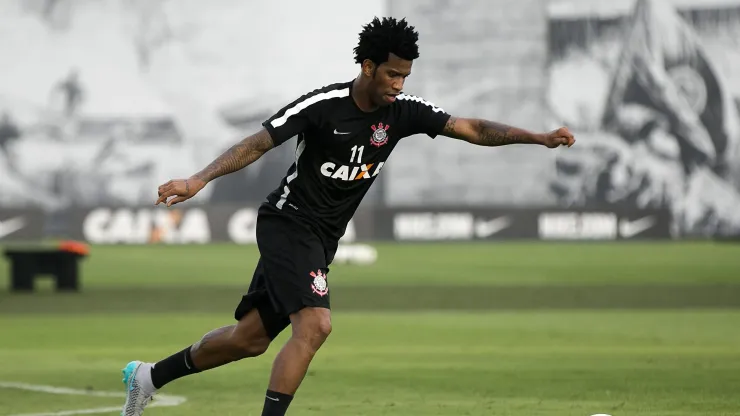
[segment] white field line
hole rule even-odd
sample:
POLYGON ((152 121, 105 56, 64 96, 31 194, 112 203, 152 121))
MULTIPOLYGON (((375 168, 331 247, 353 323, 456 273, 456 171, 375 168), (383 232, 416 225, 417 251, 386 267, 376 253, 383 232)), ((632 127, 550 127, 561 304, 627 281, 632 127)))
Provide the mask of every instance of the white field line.
MULTIPOLYGON (((71 395, 125 398, 125 393, 119 392, 98 391, 41 385, 12 382, 6 382, 0 381, 0 388, 17 389, 52 394, 71 395)), ((107 407, 40 413, 15 414, 9 416, 69 416, 87 414, 96 414, 116 412, 121 412, 122 405, 115 407, 107 407)), ((165 407, 178 406, 186 401, 186 397, 161 394, 157 394, 153 402, 147 407, 165 407)))

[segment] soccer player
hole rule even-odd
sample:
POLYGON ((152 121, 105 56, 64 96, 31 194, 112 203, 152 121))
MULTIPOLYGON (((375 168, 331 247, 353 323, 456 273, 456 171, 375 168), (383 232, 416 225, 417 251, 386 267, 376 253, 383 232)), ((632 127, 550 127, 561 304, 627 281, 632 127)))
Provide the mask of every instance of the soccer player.
POLYGON ((246 167, 271 149, 297 135, 295 160, 278 186, 259 208, 256 234, 260 255, 249 289, 235 309, 236 323, 213 330, 192 345, 154 364, 132 360, 123 370, 127 393, 123 415, 141 415, 146 405, 158 390, 176 379, 264 353, 278 334, 290 325, 293 333, 275 358, 264 402, 262 416, 281 416, 285 414, 315 355, 331 332, 330 291, 327 277, 338 243, 361 200, 377 177, 397 143, 405 137, 418 134, 447 136, 481 146, 520 144, 542 145, 551 148, 574 145, 575 140, 567 128, 540 134, 486 120, 454 117, 428 101, 402 92, 404 82, 411 72, 413 60, 419 57, 417 42, 419 33, 403 19, 376 18, 362 28, 354 53, 361 72, 352 81, 333 84, 307 93, 283 108, 263 123, 264 128, 236 144, 201 171, 186 179, 171 180, 159 187, 157 204, 164 203, 169 207, 193 197, 212 180, 246 167))

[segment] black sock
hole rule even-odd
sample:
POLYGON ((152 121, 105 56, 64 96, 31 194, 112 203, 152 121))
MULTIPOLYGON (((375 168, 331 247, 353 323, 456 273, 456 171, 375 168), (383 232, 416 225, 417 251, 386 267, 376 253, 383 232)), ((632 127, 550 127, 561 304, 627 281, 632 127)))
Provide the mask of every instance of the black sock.
POLYGON ((284 416, 294 396, 273 391, 268 389, 266 393, 265 403, 262 412, 262 416, 284 416))
POLYGON ((170 382, 179 378, 192 374, 200 372, 193 364, 192 358, 190 352, 191 346, 156 363, 151 370, 151 376, 154 387, 158 389, 170 382))

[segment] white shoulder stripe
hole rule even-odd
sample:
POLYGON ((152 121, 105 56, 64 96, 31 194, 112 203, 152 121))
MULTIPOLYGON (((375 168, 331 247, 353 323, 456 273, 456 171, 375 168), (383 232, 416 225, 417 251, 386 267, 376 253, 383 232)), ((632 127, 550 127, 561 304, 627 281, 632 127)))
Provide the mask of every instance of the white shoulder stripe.
POLYGON ((290 175, 286 179, 286 184, 284 187, 284 192, 281 196, 281 198, 276 205, 277 209, 282 209, 285 203, 290 192, 288 185, 290 182, 297 178, 298 174, 298 164, 300 157, 304 151, 306 147, 306 143, 305 139, 301 139, 298 143, 295 154, 295 171, 290 175))
POLYGON ((417 96, 400 93, 396 98, 400 100, 404 100, 417 102, 427 106, 431 107, 432 111, 437 112, 446 112, 441 107, 437 107, 436 105, 417 96))
POLYGON ((317 94, 306 98, 305 100, 295 103, 292 107, 288 108, 282 116, 272 121, 271 125, 276 128, 285 124, 288 118, 301 112, 301 111, 314 104, 321 101, 333 98, 349 97, 349 88, 342 88, 344 89, 334 90, 317 94))

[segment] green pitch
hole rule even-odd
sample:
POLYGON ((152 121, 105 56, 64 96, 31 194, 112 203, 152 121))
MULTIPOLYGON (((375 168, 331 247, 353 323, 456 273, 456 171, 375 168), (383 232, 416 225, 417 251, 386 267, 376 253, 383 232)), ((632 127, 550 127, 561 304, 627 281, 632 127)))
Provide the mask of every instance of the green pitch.
MULTIPOLYGON (((551 244, 379 245, 379 262, 371 266, 336 265, 329 275, 335 305, 334 330, 312 367, 288 415, 436 415, 589 416, 593 414, 669 416, 727 416, 740 414, 740 290, 740 245, 694 243, 690 244, 551 244)), ((232 322, 232 310, 249 281, 256 256, 254 247, 222 246, 197 247, 94 247, 83 268, 83 293, 56 295, 44 281, 39 293, 23 296, 0 291, 0 416, 72 414, 74 410, 120 407, 122 388, 120 370, 130 359, 157 360, 190 344, 211 328, 232 322), (78 390, 45 391, 44 385, 78 390)), ((187 398, 180 406, 150 408, 147 415, 259 415, 271 363, 286 334, 263 356, 176 381, 162 392, 187 398)), ((0 285, 8 287, 7 267, 0 262, 0 285)))
MULTIPOLYGON (((473 309, 590 308, 630 308, 740 307, 740 244, 686 243, 651 244, 502 243, 498 244, 430 244, 426 245, 378 244, 378 262, 370 266, 334 265, 329 274, 333 307, 338 311, 473 309)), ((0 291, 0 313, 48 312, 55 313, 126 312, 130 307, 130 299, 136 297, 140 312, 201 312, 230 313, 249 283, 258 257, 256 246, 213 245, 209 246, 96 246, 82 267, 83 293, 63 296, 50 293, 50 281, 40 283, 41 295, 5 297, 0 291)), ((0 287, 8 287, 7 267, 0 267, 0 287)))
MULTIPOLYGON (((327 416, 364 415, 446 415, 587 416, 594 414, 662 416, 735 415, 740 407, 740 339, 739 312, 611 312, 594 313, 578 312, 462 313, 345 313, 334 316, 334 332, 316 360, 289 414, 327 416)), ((228 316, 205 314, 108 315, 98 314, 90 316, 34 316, 1 318, 0 380, 108 391, 122 391, 119 369, 130 359, 154 360, 183 347, 211 328, 229 321, 228 316)), ((278 349, 275 344, 268 354, 176 381, 162 392, 186 397, 188 401, 177 407, 151 408, 150 415, 260 415, 271 359, 278 349)), ((57 395, 0 388, 0 415, 10 415, 117 406, 121 399, 57 395)))

